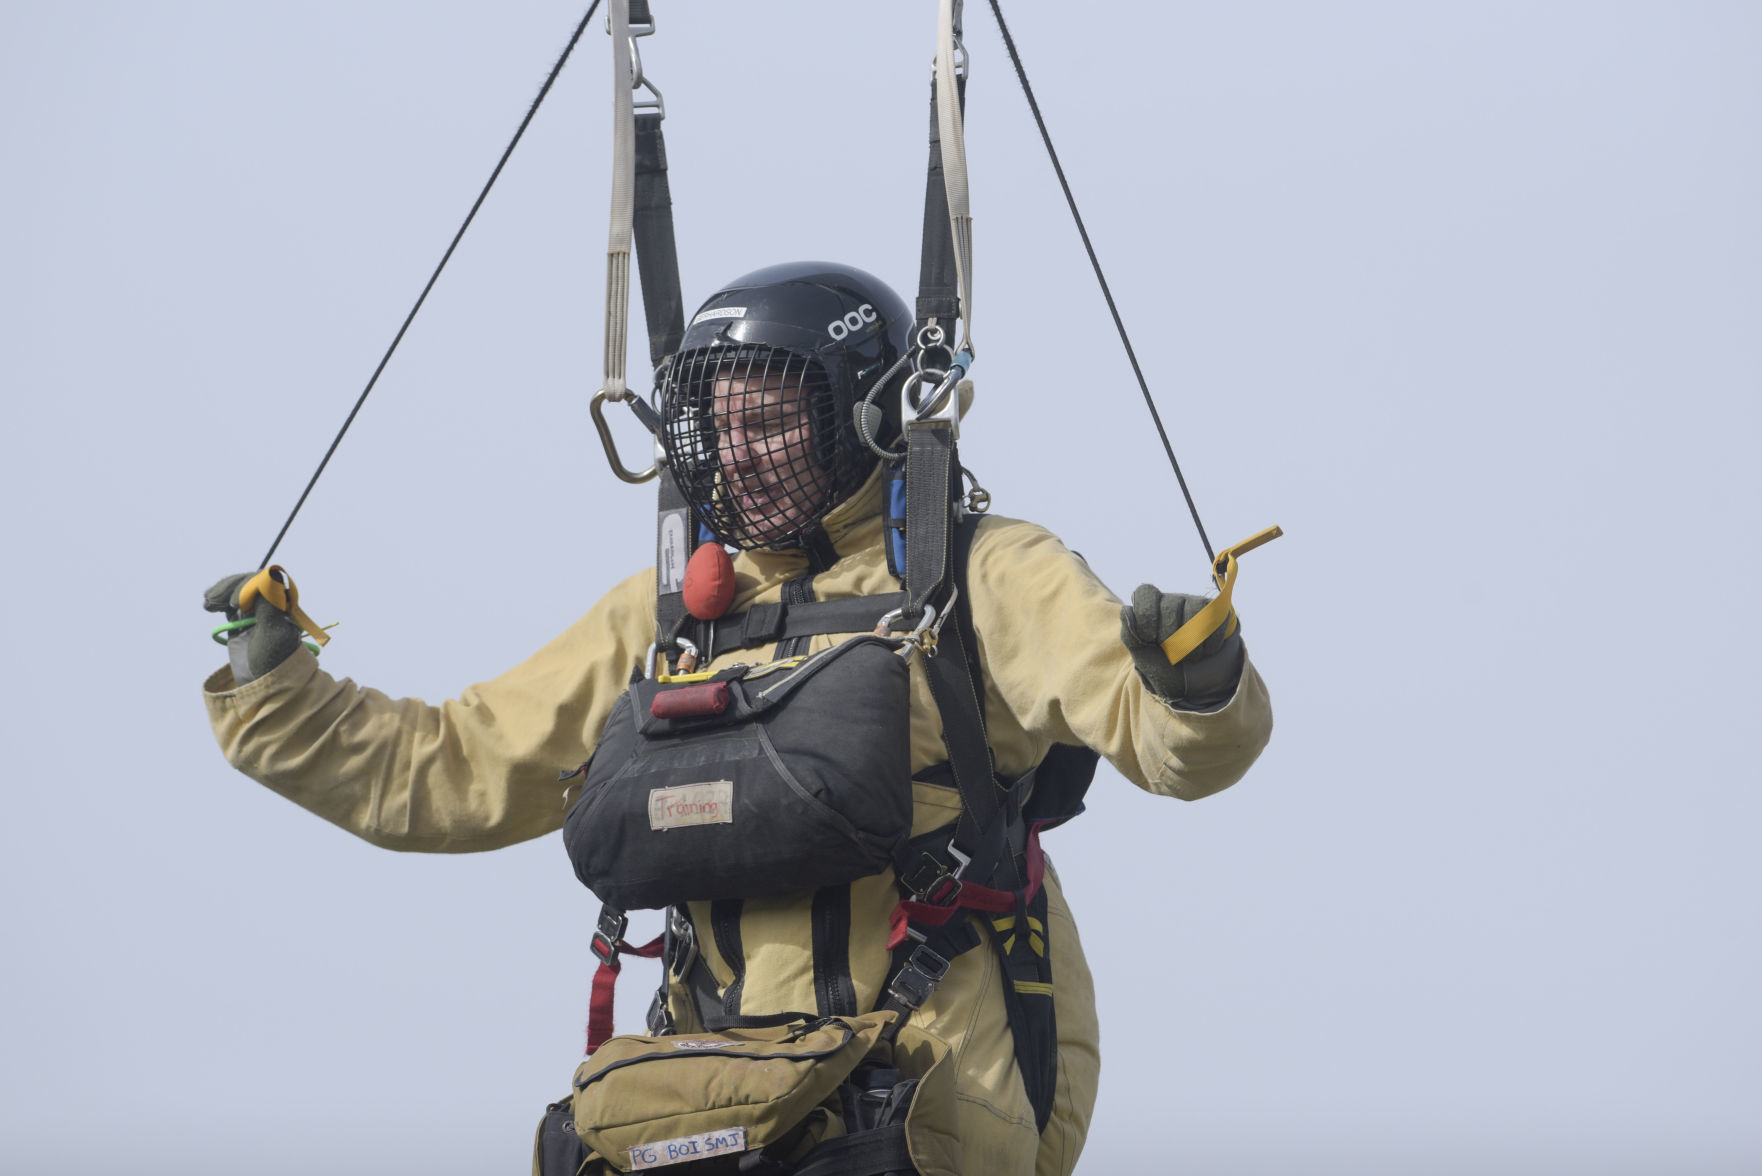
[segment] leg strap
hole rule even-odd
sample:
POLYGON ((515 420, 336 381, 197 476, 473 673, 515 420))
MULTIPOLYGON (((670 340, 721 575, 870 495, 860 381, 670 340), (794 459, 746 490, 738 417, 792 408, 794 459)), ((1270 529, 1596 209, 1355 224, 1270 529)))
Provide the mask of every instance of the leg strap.
POLYGON ((913 1165, 907 1144, 905 1127, 902 1123, 831 1139, 814 1147, 794 1170, 793 1176, 913 1176, 917 1171, 913 1165))

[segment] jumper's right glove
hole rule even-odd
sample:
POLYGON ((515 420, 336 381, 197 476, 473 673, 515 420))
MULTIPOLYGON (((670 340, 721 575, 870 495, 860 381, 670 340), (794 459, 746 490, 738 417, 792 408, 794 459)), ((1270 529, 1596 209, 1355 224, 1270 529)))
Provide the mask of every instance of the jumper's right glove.
POLYGON ((243 573, 223 578, 206 591, 204 598, 204 610, 224 614, 229 622, 237 626, 227 630, 224 636, 236 685, 243 685, 270 672, 288 658, 302 643, 302 629, 287 613, 259 594, 252 604, 249 619, 244 616, 239 606, 240 590, 256 573, 243 573), (242 620, 256 622, 237 625, 242 620))
POLYGON ((1178 663, 1170 664, 1161 644, 1209 602, 1206 598, 1187 594, 1161 593, 1154 585, 1142 584, 1133 593, 1131 604, 1121 607, 1122 641, 1129 650, 1142 680, 1155 694, 1183 710, 1210 711, 1222 708, 1234 695, 1246 659, 1239 626, 1225 623, 1178 663))

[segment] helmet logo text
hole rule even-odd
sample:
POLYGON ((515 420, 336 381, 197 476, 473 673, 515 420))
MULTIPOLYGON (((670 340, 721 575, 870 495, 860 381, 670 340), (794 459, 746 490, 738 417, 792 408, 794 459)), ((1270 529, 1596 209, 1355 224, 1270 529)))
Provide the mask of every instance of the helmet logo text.
POLYGON ((843 317, 828 324, 826 330, 830 337, 835 341, 841 341, 853 332, 862 330, 865 325, 877 322, 877 316, 872 304, 865 303, 858 309, 847 313, 843 317))

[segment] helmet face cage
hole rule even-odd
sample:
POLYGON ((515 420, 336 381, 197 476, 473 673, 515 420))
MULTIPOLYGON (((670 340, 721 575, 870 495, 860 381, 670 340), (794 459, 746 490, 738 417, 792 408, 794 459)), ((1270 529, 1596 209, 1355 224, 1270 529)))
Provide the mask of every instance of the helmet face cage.
POLYGON ((849 409, 836 393, 834 376, 813 355, 760 343, 695 347, 676 354, 668 365, 663 384, 664 443, 671 471, 684 497, 721 541, 742 548, 785 548, 801 546, 801 532, 854 492, 875 464, 848 421, 849 409))

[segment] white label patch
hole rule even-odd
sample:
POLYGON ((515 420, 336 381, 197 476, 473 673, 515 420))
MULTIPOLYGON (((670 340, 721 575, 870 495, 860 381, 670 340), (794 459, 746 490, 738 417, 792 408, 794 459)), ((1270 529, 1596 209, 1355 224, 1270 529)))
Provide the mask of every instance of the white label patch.
POLYGON ((682 591, 687 561, 688 544, 686 540, 687 510, 680 508, 668 512, 663 516, 659 529, 657 560, 657 571, 660 593, 676 593, 682 591))
POLYGON ((649 818, 652 831, 698 825, 733 822, 732 780, 720 780, 673 788, 651 790, 649 801, 649 818))
POLYGON ((647 1144, 634 1146, 629 1149, 631 1170, 640 1170, 674 1164, 707 1157, 744 1151, 746 1147, 745 1127, 733 1127, 647 1144))
POLYGON ((731 306, 706 310, 696 315, 691 321, 690 326, 694 326, 702 322, 720 319, 741 318, 746 315, 746 308, 742 306, 731 306))

